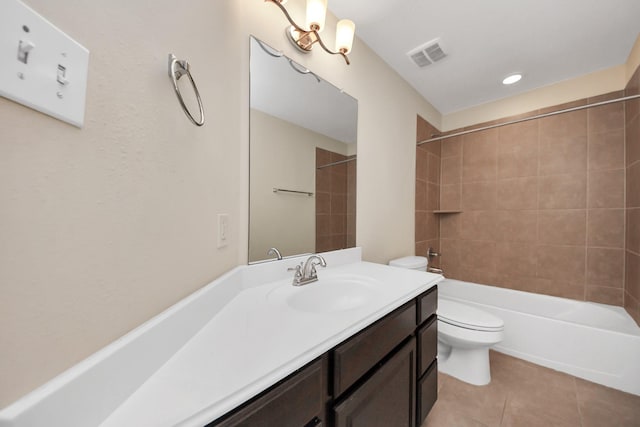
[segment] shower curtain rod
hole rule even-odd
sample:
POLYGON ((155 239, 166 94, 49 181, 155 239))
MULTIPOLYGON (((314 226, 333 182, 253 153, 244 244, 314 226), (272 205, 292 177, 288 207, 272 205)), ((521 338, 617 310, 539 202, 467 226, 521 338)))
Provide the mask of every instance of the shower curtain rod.
POLYGON ((547 113, 537 115, 520 119, 513 120, 501 123, 482 127, 465 131, 457 132, 449 135, 433 137, 429 139, 418 142, 416 145, 421 145, 426 143, 438 141, 454 137, 468 134, 481 131, 500 127, 532 120, 571 112, 589 108, 596 107, 629 100, 640 98, 640 94, 604 101, 598 102, 581 106, 574 107, 547 113))
POLYGON ((357 160, 357 156, 355 155, 354 155, 348 159, 344 160, 338 161, 324 165, 323 165, 316 167, 316 169, 320 169, 333 166, 338 165, 349 162, 357 160))

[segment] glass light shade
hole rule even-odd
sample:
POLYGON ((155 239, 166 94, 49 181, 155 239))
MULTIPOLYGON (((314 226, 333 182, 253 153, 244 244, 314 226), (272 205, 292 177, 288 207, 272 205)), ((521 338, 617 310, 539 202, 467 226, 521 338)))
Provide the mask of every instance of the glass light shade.
POLYGON ((325 23, 327 4, 327 0, 307 0, 306 13, 306 25, 310 30, 313 25, 317 25, 319 27, 318 32, 320 32, 324 29, 325 23))
POLYGON ((337 22, 336 39, 336 51, 342 51, 346 54, 350 52, 352 48, 353 41, 355 30, 355 25, 352 20, 344 19, 337 22))

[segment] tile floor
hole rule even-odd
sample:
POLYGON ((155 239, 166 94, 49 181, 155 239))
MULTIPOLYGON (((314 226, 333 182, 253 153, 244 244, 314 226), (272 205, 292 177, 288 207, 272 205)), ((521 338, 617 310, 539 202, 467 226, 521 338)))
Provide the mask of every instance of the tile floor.
POLYGON ((492 382, 488 386, 479 387, 467 384, 447 375, 439 374, 439 388, 438 401, 421 427, 487 427, 500 426, 547 427, 551 426, 592 427, 640 427, 640 397, 609 388, 496 352, 491 351, 492 382))

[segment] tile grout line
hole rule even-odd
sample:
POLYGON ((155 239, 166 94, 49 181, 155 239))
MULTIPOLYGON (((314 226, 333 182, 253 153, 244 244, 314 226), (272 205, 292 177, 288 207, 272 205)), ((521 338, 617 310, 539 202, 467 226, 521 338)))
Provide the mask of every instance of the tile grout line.
POLYGON ((584 419, 580 406, 579 400, 577 383, 575 377, 572 380, 574 387, 576 399, 576 405, 581 427, 584 427, 584 419))

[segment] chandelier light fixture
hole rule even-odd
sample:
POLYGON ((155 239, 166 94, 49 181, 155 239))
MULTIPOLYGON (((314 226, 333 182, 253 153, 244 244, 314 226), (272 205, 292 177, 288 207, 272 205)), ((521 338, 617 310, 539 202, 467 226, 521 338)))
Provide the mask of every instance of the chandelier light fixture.
POLYGON ((291 25, 285 30, 289 40, 302 52, 307 53, 311 51, 314 44, 318 44, 328 53, 334 55, 341 55, 345 60, 348 66, 350 63, 347 54, 351 52, 355 30, 355 25, 351 20, 345 19, 341 20, 337 23, 335 51, 330 50, 322 40, 319 33, 324 30, 327 5, 327 0, 307 0, 306 11, 306 22, 307 30, 298 25, 292 18, 284 6, 285 0, 264 0, 277 5, 285 15, 291 25))

